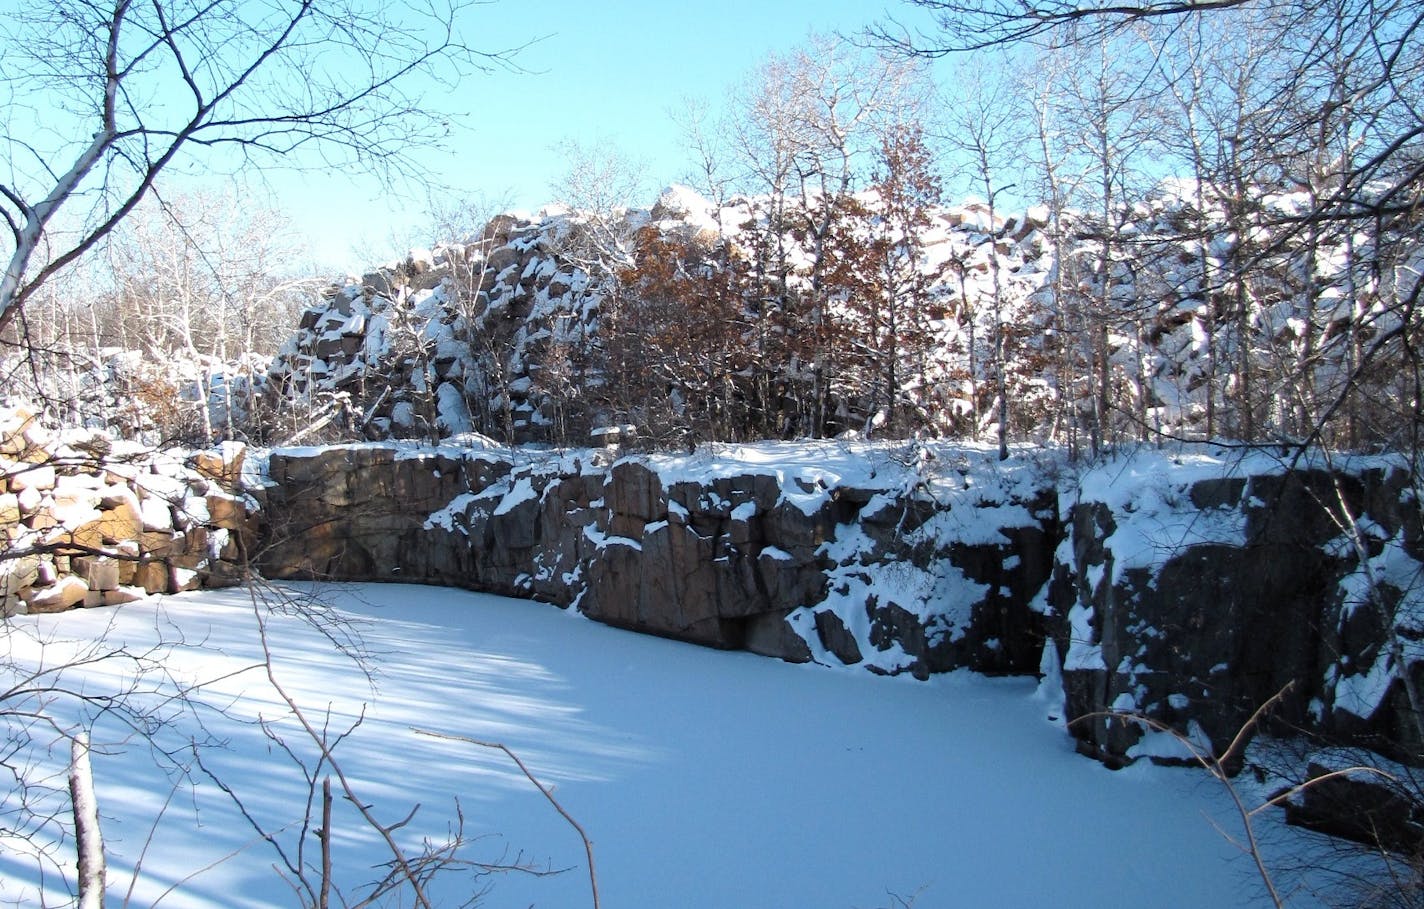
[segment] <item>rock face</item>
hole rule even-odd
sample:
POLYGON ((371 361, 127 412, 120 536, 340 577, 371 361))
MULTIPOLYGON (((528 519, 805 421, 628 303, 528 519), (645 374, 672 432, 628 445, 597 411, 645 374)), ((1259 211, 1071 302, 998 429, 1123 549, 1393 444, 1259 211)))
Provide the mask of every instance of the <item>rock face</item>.
POLYGON ((707 449, 692 455, 615 458, 606 451, 542 452, 487 445, 435 448, 393 443, 271 451, 261 488, 239 489, 244 451, 239 446, 180 458, 138 458, 89 440, 79 447, 48 438, 23 414, 0 427, 0 529, 10 553, 0 561, 0 602, 7 613, 120 603, 141 595, 237 583, 250 553, 266 577, 397 581, 458 586, 572 607, 600 622, 716 647, 920 677, 961 668, 1062 678, 1065 719, 1083 751, 1111 764, 1190 757, 1181 740, 1219 755, 1258 706, 1285 691, 1271 719, 1412 763, 1424 762, 1424 738, 1404 680, 1424 681, 1424 521, 1404 466, 1378 459, 1344 470, 1285 469, 1270 460, 1174 462, 1163 455, 1108 464, 1070 477, 1052 459, 998 462, 988 453, 945 446, 832 443, 707 449))
POLYGON ((1383 464, 1347 472, 1285 470, 1269 461, 1183 466, 1150 457, 1142 469, 1115 463, 1066 480, 1028 459, 1000 464, 945 450, 827 449, 798 466, 750 446, 729 457, 631 458, 608 464, 604 453, 512 456, 507 449, 425 449, 387 445, 277 452, 270 455, 262 568, 271 577, 336 577, 449 584, 548 601, 610 624, 712 646, 920 677, 960 668, 999 673, 1062 673, 1065 716, 1083 751, 1116 766, 1143 757, 1177 761, 1189 752, 1159 725, 1219 754, 1256 708, 1290 685, 1272 717, 1348 741, 1418 751, 1398 666, 1416 667, 1424 628, 1420 518, 1403 471, 1383 464))
POLYGON ((1220 755, 1257 707, 1284 691, 1270 719, 1352 741, 1406 743, 1416 738, 1396 701, 1403 698, 1390 641, 1412 651, 1419 624, 1420 515, 1407 494, 1404 471, 1372 468, 1349 475, 1314 469, 1239 477, 1175 480, 1166 476, 1135 486, 1130 497, 1099 486, 1065 509, 1068 532, 1060 545, 1047 598, 1054 615, 1053 638, 1061 655, 1067 714, 1083 750, 1110 763, 1186 755, 1178 742, 1120 714, 1146 716, 1220 755))
MULTIPOLYGON (((913 472, 888 470, 881 488, 850 488, 831 469, 784 477, 732 463, 690 477, 679 463, 628 459, 606 466, 592 453, 518 462, 502 450, 415 449, 389 445, 272 452, 265 500, 266 540, 260 564, 269 577, 333 577, 456 585, 572 606, 601 622, 722 648, 741 648, 794 661, 864 662, 877 671, 922 675, 965 666, 990 671, 1029 671, 1038 665, 1043 622, 1029 604, 1049 575, 1057 520, 1052 488, 1032 485, 1032 472, 1021 467, 1007 484, 969 493, 958 473, 952 482, 908 482, 913 472), (973 531, 952 539, 944 535, 956 523, 973 531)), ((853 453, 841 473, 864 473, 853 453)))
POLYGON ((101 435, 87 434, 64 437, 44 430, 27 411, 10 409, 0 413, 0 540, 10 557, 0 559, 0 612, 57 612, 78 606, 115 605, 147 595, 234 584, 242 579, 247 552, 256 539, 250 501, 239 487, 245 448, 230 446, 185 457, 130 450, 101 435))
MULTIPOLYGON (((597 355, 609 343, 607 305, 638 294, 627 270, 653 242, 663 262, 676 255, 688 274, 757 260, 769 245, 787 252, 776 281, 763 286, 735 269, 716 279, 758 310, 760 298, 816 283, 804 266, 818 257, 791 200, 739 196, 717 204, 684 187, 671 187, 652 208, 601 214, 555 207, 536 214, 499 214, 477 234, 421 252, 329 290, 308 312, 272 363, 264 383, 279 413, 310 413, 312 407, 339 406, 347 418, 341 439, 443 438, 472 429, 510 442, 585 443, 588 431, 614 423, 616 411, 583 390, 602 380, 597 355)), ((1288 229, 1301 196, 1265 187, 1250 188, 1262 230, 1282 255, 1252 268, 1281 294, 1260 299, 1245 320, 1203 320, 1201 288, 1211 286, 1201 233, 1235 223, 1228 213, 1177 181, 1164 181, 1159 191, 1114 212, 1107 226, 1086 212, 1058 211, 1055 241, 1044 205, 1008 218, 980 201, 926 210, 924 228, 892 242, 922 244, 923 279, 936 301, 923 328, 936 338, 905 404, 933 434, 967 435, 984 414, 960 378, 982 374, 971 338, 991 338, 1001 323, 1019 327, 1005 377, 1018 422, 1038 421, 1025 438, 1050 434, 1066 403, 1056 396, 1087 394, 1043 382, 1043 360, 1073 355, 1058 331, 1057 294, 1048 292, 1055 273, 1091 296, 1123 304, 1114 317, 1139 330, 1111 332, 1107 361, 1115 381, 1161 383, 1177 403, 1154 413, 1165 436, 1203 437, 1211 382, 1199 349, 1214 331, 1222 350, 1244 343, 1262 390, 1297 378, 1290 358, 1279 357, 1282 327, 1297 319, 1324 332, 1314 346, 1324 369, 1349 369, 1341 346, 1327 343, 1340 324, 1352 324, 1344 269, 1320 271, 1316 261, 1354 261, 1354 252, 1322 237, 1305 244, 1288 229), (1120 265, 1104 272, 1090 267, 1104 230, 1133 238, 1120 265), (1305 268, 1319 279, 1301 287, 1296 277, 1305 268)), ((848 367, 833 385, 829 421, 814 432, 862 431, 885 415, 879 387, 848 367)), ((882 200, 869 192, 841 211, 851 234, 881 237, 882 200)), ((831 315, 845 327, 829 340, 846 365, 861 360, 855 311, 839 310, 832 294, 831 315)), ((664 378, 675 386, 662 414, 678 413, 703 382, 672 359, 664 378)), ((774 363, 758 352, 758 366, 793 387, 804 369, 794 357, 774 363)), ((1301 429, 1283 413, 1280 420, 1261 414, 1260 438, 1298 435, 1301 429)), ((725 437, 725 428, 691 418, 694 438, 725 437)), ((1135 431, 1138 418, 1123 412, 1114 424, 1124 436, 1135 431)), ((698 332, 696 307, 686 307, 684 327, 698 332)), ((661 332, 652 330, 638 342, 655 352, 661 332)), ((1378 393, 1393 399, 1398 393, 1382 374, 1378 393)), ((1413 234, 1393 240, 1417 250, 1413 234)), ((650 419, 645 432, 669 431, 650 419)), ((736 385, 738 369, 721 378, 736 385)))

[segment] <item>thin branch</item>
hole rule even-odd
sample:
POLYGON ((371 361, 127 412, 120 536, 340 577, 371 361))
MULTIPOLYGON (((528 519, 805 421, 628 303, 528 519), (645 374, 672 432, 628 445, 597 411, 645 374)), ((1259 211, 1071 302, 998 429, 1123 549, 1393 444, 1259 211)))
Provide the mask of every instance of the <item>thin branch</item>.
POLYGON ((461 735, 445 733, 413 727, 415 733, 433 738, 461 742, 489 749, 501 751, 511 759, 525 776, 539 791, 565 820, 576 831, 583 843, 587 857, 593 908, 599 909, 599 895, 593 849, 593 845, 582 825, 565 809, 553 795, 551 790, 541 783, 515 753, 502 743, 484 741, 461 735))

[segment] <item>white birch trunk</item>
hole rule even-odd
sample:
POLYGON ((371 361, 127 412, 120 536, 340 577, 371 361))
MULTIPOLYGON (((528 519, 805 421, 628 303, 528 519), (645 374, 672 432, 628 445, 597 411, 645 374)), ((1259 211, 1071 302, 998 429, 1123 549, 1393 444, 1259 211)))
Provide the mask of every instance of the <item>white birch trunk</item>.
POLYGON ((78 863, 78 909, 103 909, 106 871, 103 845, 89 754, 88 734, 81 732, 72 741, 69 787, 71 795, 78 863))

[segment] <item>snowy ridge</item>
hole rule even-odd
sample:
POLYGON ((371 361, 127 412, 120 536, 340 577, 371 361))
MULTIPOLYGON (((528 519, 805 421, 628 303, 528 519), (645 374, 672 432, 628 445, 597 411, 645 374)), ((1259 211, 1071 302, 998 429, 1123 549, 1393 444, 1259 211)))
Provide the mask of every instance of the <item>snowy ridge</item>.
MULTIPOLYGON (((1051 237, 1046 209, 990 219, 987 207, 975 202, 935 210, 913 265, 927 289, 920 304, 931 343, 922 364, 900 364, 919 429, 964 438, 991 432, 996 423, 993 338, 1003 330, 1012 435, 1022 438, 1063 437, 1055 419, 1092 410, 1082 362, 1088 318, 1102 323, 1106 377, 1094 381, 1113 391, 1117 421, 1104 434, 1242 432, 1292 437, 1300 417, 1276 396, 1250 401, 1251 418, 1231 412, 1237 370, 1249 364, 1257 388, 1295 387, 1298 347, 1313 358, 1309 375, 1319 394, 1343 381, 1346 328, 1362 318, 1369 332, 1388 332, 1398 316, 1382 305, 1354 311, 1342 288, 1353 286, 1345 244, 1326 245, 1308 264, 1293 247, 1271 260, 1279 264, 1251 294, 1248 319, 1226 318, 1224 280, 1239 250, 1215 209, 1199 213, 1193 188, 1164 186, 1160 195, 1123 212, 1122 238, 1106 251, 1101 231, 1087 215, 1064 212, 1051 237), (1312 274, 1308 300, 1298 275, 1304 268, 1312 274)), ((714 277, 731 262, 749 263, 768 226, 759 199, 736 199, 720 210, 688 189, 678 187, 651 209, 606 217, 563 209, 500 216, 470 242, 442 245, 328 290, 324 304, 309 311, 270 369, 270 390, 289 407, 349 395, 348 431, 370 438, 411 437, 433 439, 473 430, 511 441, 585 442, 590 429, 627 419, 600 402, 611 378, 602 363, 611 313, 628 303, 624 276, 648 242, 724 251, 719 255, 677 262, 679 280, 714 277)), ((803 435, 880 432, 885 418, 872 391, 847 378, 832 384, 826 425, 790 427, 803 435)), ((758 369, 793 387, 811 380, 798 353, 786 362, 743 363, 726 381, 749 383, 758 369)), ((691 420, 692 399, 707 392, 670 376, 661 406, 673 420, 691 420)), ((812 278, 795 270, 805 257, 789 234, 777 240, 792 259, 786 294, 809 294, 812 278)), ((1300 200, 1277 192, 1258 199, 1264 213, 1289 212, 1300 200)), ((857 198, 865 213, 851 232, 876 230, 875 197, 857 198)), ((861 322, 854 293, 837 316, 848 326, 861 322)), ((673 329, 672 338, 701 337, 709 328, 696 325, 673 329)), ((755 306, 729 317, 756 325, 755 306)), ((668 338, 651 336, 628 343, 658 346, 668 338)))

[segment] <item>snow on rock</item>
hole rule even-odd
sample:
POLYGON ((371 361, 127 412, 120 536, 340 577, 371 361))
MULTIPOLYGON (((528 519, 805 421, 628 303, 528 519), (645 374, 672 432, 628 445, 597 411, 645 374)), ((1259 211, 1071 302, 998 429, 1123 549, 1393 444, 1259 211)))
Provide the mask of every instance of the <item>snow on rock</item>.
POLYGON ((1320 722, 1330 731, 1353 736, 1377 721, 1401 673, 1392 646, 1411 664, 1424 662, 1424 648, 1417 645, 1424 566, 1409 539, 1419 540, 1419 515, 1403 464, 1389 458, 1327 459, 1322 454, 1288 461, 1266 454, 1141 452, 1094 466, 1078 475, 1074 489, 1060 499, 1065 530, 1045 600, 1062 663, 1069 715, 1087 718, 1072 728, 1087 750, 1111 762, 1142 756, 1163 757, 1157 744, 1143 744, 1152 726, 1107 715, 1140 716, 1210 744, 1219 753, 1256 708, 1290 685, 1276 712, 1288 722, 1320 722))
POLYGON ((268 519, 290 528, 263 556, 270 574, 437 581, 569 605, 599 621, 699 643, 882 673, 927 676, 959 667, 1060 677, 1065 719, 1088 751, 1112 763, 1161 754, 1159 745, 1139 745, 1150 725, 1109 719, 1104 712, 1132 713, 1221 747, 1254 709, 1292 680, 1298 687, 1280 708, 1288 719, 1349 731, 1378 720, 1398 677, 1375 620, 1381 603, 1393 611, 1404 660, 1417 663, 1424 611, 1417 599, 1416 516, 1396 465, 1386 459, 1362 460, 1332 472, 1324 463, 1150 451, 1073 470, 1052 455, 1023 449, 1002 463, 991 449, 952 445, 831 442, 703 446, 692 454, 625 457, 609 464, 607 451, 505 449, 478 439, 472 448, 381 445, 282 451, 269 455, 268 519), (1369 558, 1361 562, 1327 503, 1331 494, 1369 505, 1356 522, 1369 558), (1047 639, 1057 665, 1043 671, 1047 639))
MULTIPOLYGON (((731 259, 749 256, 756 232, 768 230, 768 199, 736 198, 721 208, 683 185, 666 188, 651 208, 603 216, 553 206, 535 214, 502 213, 474 238, 421 251, 353 282, 335 285, 302 319, 299 328, 269 369, 264 385, 293 407, 342 393, 352 396, 352 429, 368 438, 449 436, 467 427, 511 441, 586 442, 578 433, 614 417, 569 390, 570 364, 599 350, 602 305, 631 259, 641 227, 663 240, 725 243, 731 259), (469 411, 466 422, 451 393, 431 391, 449 386, 469 411), (589 247, 590 232, 604 238, 589 247)), ((1053 214, 1042 204, 1007 216, 974 199, 938 210, 924 236, 921 269, 935 304, 929 369, 910 392, 933 432, 964 436, 989 430, 974 379, 990 355, 984 346, 1003 325, 1012 326, 1013 368, 1007 379, 1020 423, 1063 408, 1041 364, 1055 359, 1063 333, 1061 287, 1123 308, 1107 340, 1115 382, 1145 404, 1132 418, 1174 434, 1199 437, 1205 432, 1206 389, 1221 385, 1210 351, 1230 348, 1238 321, 1211 314, 1208 297, 1212 260, 1235 256, 1236 237, 1217 232, 1204 250, 1201 229, 1226 223, 1219 203, 1192 184, 1165 183, 1156 196, 1121 213, 1123 233, 1145 242, 1119 246, 1114 267, 1100 274, 1101 235, 1091 215, 1070 211, 1053 214), (1052 215, 1058 240, 1046 237, 1052 215)), ((1317 250, 1317 299, 1301 301, 1298 294, 1274 294, 1250 314, 1254 349, 1274 350, 1308 320, 1330 323, 1329 303, 1352 279, 1345 247, 1317 250)), ((876 429, 883 401, 848 385, 834 389, 837 428, 862 433, 876 429)), ((1322 375, 1341 368, 1342 347, 1321 339, 1322 375)), ((1265 194, 1258 200, 1268 210, 1288 212, 1295 203, 1289 196, 1265 194)), ((1290 286, 1307 250, 1283 259, 1282 285, 1290 286)), ((793 262, 809 258, 793 231, 780 239, 793 262)), ((869 230, 880 202, 869 193, 859 196, 869 230)), ((796 382, 795 364, 759 364, 796 382)), ((674 410, 687 391, 676 387, 668 392, 674 410)), ((1274 365, 1264 360, 1253 367, 1265 380, 1274 365)))
POLYGON ((808 442, 702 446, 691 454, 614 457, 606 449, 510 449, 472 433, 437 447, 407 442, 281 449, 245 457, 242 449, 142 461, 126 451, 113 470, 88 470, 101 439, 47 439, 31 422, 11 417, 12 433, 0 439, 0 523, 12 548, 38 553, 9 561, 0 577, 5 612, 117 601, 131 589, 168 590, 233 582, 241 550, 258 551, 269 576, 428 581, 551 601, 603 622, 719 647, 919 678, 961 667, 1057 678, 1065 720, 1086 751, 1112 763, 1166 757, 1167 742, 1144 739, 1155 724, 1222 748, 1253 709, 1293 682, 1279 709, 1284 718, 1349 738, 1396 722, 1400 678, 1424 659, 1418 496, 1403 466, 1388 458, 1279 460, 1263 455, 1158 450, 1075 467, 1054 453, 1023 449, 1001 463, 992 448, 934 443, 808 442), (263 502, 263 545, 245 541, 258 498, 263 502), (65 454, 36 459, 39 442, 65 454))
POLYGON ((78 606, 110 605, 135 599, 135 592, 169 592, 201 586, 227 586, 242 578, 243 551, 254 542, 256 505, 237 492, 245 449, 235 445, 183 455, 147 451, 93 431, 49 432, 25 409, 0 408, 0 424, 10 428, 0 434, 0 542, 12 551, 0 563, 0 614, 59 611, 78 606))
POLYGON ((347 446, 325 450, 278 450, 269 455, 268 509, 275 526, 293 526, 264 553, 264 569, 274 576, 306 576, 317 566, 336 576, 439 581, 571 604, 598 620, 723 647, 741 647, 800 661, 828 652, 878 671, 922 675, 968 664, 1003 672, 1037 667, 1042 616, 1028 608, 1048 574, 1057 508, 1028 456, 997 467, 994 481, 966 482, 968 466, 992 456, 978 449, 938 446, 930 459, 913 456, 902 446, 809 443, 802 445, 709 446, 683 458, 666 455, 626 458, 602 467, 603 452, 347 446), (359 500, 345 477, 363 476, 359 500), (836 625, 849 629, 853 646, 837 637, 836 625), (809 624, 797 617, 808 609, 817 615, 809 624))

